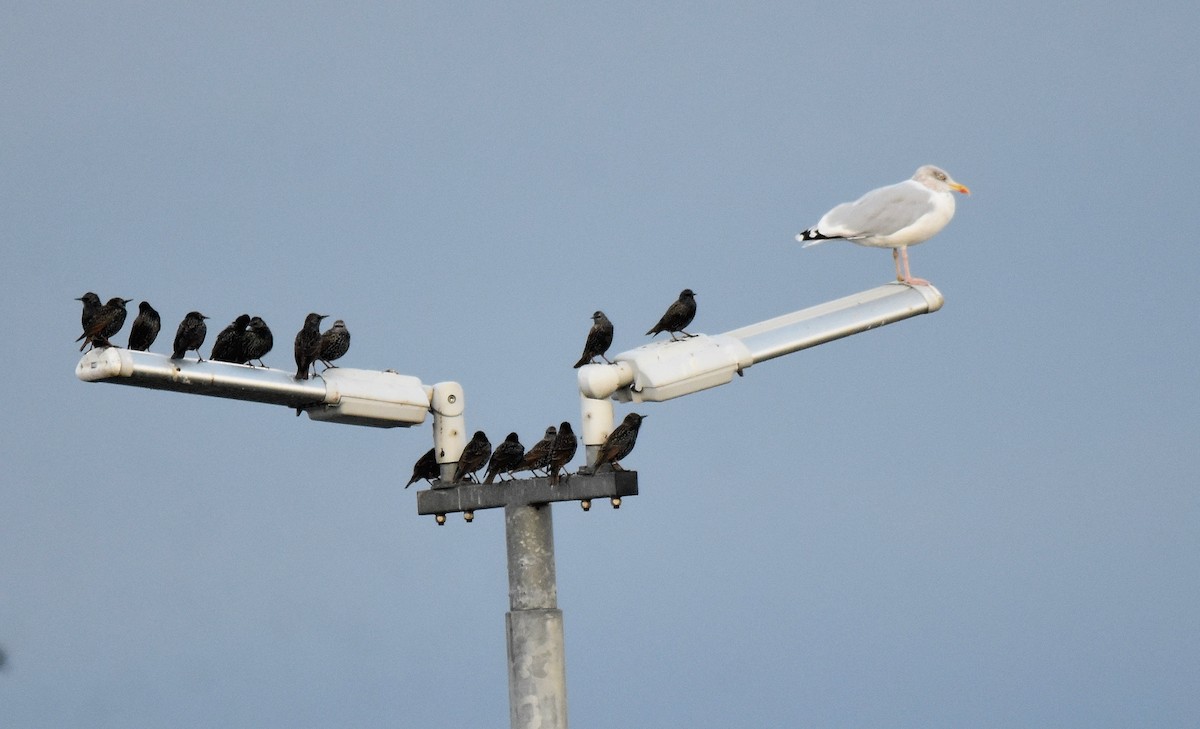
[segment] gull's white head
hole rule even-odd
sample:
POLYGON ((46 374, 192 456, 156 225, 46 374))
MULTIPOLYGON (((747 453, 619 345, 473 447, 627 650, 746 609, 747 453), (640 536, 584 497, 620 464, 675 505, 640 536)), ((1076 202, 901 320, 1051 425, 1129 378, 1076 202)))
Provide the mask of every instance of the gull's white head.
POLYGON ((943 170, 933 165, 926 165, 919 168, 911 179, 936 192, 944 192, 952 190, 965 194, 971 194, 966 186, 956 182, 943 170))

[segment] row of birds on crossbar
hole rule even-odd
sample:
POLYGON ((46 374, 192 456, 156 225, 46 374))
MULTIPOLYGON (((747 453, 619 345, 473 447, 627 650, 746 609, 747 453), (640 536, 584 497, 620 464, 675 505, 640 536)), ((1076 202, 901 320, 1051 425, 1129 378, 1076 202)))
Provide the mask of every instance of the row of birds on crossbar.
MULTIPOLYGON (((897 281, 924 286, 928 281, 912 277, 906 247, 924 242, 942 230, 955 214, 954 192, 969 194, 970 190, 936 166, 924 165, 908 180, 872 190, 855 201, 837 205, 822 216, 818 223, 795 237, 806 247, 829 240, 847 240, 864 246, 892 248, 897 281)), ((452 482, 476 481, 475 473, 487 466, 484 484, 522 471, 541 472, 557 484, 562 470, 574 457, 579 443, 568 421, 549 427, 539 442, 526 451, 514 431, 494 451, 483 430, 476 432, 459 459, 452 482)), ((326 316, 310 312, 296 337, 294 347, 298 380, 307 379, 318 361, 329 367, 349 350, 350 334, 341 319, 323 333, 319 326, 326 316)), ((267 354, 274 344, 271 332, 261 317, 242 314, 217 336, 210 354, 211 360, 249 364, 267 354)), ((81 348, 111 346, 110 339, 122 329, 130 299, 112 298, 105 304, 91 291, 78 299, 83 302, 81 348)), ((606 465, 621 470, 618 462, 632 451, 644 416, 631 412, 601 446, 594 470, 606 465)), ((667 332, 674 341, 677 333, 693 336, 685 331, 696 315, 695 293, 685 288, 647 335, 667 332)), ((613 338, 613 325, 603 311, 596 311, 577 368, 606 357, 613 338)), ((193 310, 180 322, 174 342, 172 359, 182 359, 189 350, 198 352, 206 337, 205 315, 193 310)), ((159 313, 143 300, 129 334, 128 349, 147 351, 157 336, 161 325, 159 313)), ((432 448, 417 461, 407 487, 422 479, 432 482, 440 477, 440 468, 432 448)))
MULTIPOLYGON (((516 432, 510 432, 504 441, 493 449, 484 431, 477 431, 462 452, 449 485, 472 481, 479 483, 477 473, 487 464, 483 484, 492 484, 497 476, 503 481, 505 475, 514 478, 516 473, 530 471, 536 476, 548 476, 550 484, 558 484, 561 477, 570 477, 570 473, 562 469, 573 460, 578 448, 578 440, 569 421, 564 421, 557 427, 549 426, 541 440, 526 451, 516 432)), ((597 473, 605 467, 615 471, 625 470, 618 462, 630 454, 635 446, 642 422, 646 416, 630 412, 619 425, 609 434, 597 452, 596 462, 590 467, 580 467, 579 473, 597 473)), ((435 449, 431 448, 414 463, 412 475, 405 488, 423 479, 432 484, 441 477, 441 468, 437 461, 435 449)))
MULTIPOLYGON (((295 338, 294 349, 297 372, 294 379, 306 380, 318 361, 329 367, 349 350, 351 336, 343 320, 339 319, 326 331, 320 331, 320 324, 327 316, 310 312, 295 338)), ((209 358, 214 361, 251 365, 255 359, 265 368, 262 358, 274 347, 273 333, 261 317, 241 314, 215 337, 209 358)), ((95 348, 114 346, 110 340, 121 330, 127 317, 126 305, 133 300, 115 297, 102 304, 99 296, 92 291, 77 298, 83 305, 81 320, 83 332, 76 341, 83 341, 80 351, 90 345, 95 348)), ((207 336, 207 316, 197 311, 191 311, 180 321, 173 343, 172 359, 183 359, 188 351, 196 351, 199 362, 204 360, 200 350, 207 336)), ((130 330, 127 346, 130 350, 147 351, 157 338, 161 327, 161 315, 146 301, 142 301, 130 330)))

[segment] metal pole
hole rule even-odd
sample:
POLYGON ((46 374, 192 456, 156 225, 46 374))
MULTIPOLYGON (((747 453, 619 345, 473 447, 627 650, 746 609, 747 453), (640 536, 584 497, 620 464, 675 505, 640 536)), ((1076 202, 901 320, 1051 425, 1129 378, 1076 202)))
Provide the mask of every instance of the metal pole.
POLYGON ((505 506, 507 556, 511 610, 506 615, 506 624, 510 703, 510 726, 514 729, 567 729, 567 711, 563 616, 557 605, 557 597, 551 504, 505 506))

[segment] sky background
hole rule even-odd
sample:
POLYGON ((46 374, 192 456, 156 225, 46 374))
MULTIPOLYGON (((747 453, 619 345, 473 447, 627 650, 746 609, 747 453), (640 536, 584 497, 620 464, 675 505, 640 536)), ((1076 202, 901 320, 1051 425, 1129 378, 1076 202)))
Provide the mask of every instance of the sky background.
POLYGON ((504 618, 508 605, 502 513, 437 526, 402 488, 431 428, 384 430, 315 423, 284 408, 77 381, 80 294, 147 299, 163 314, 162 353, 188 309, 210 315, 210 336, 242 312, 262 315, 277 334, 269 366, 292 368, 291 338, 310 310, 346 320, 354 342, 342 364, 463 383, 468 428, 535 441, 548 424, 580 419, 574 363, 596 308, 616 323, 613 354, 634 347, 684 286, 697 291, 696 331, 714 334, 883 284, 893 273, 889 252, 836 242, 802 251, 792 238, 834 205, 936 163, 972 189, 943 233, 911 251, 913 274, 930 279, 947 299, 942 311, 759 365, 728 386, 636 410, 649 416, 627 466, 639 472, 641 492, 619 509, 554 507, 560 607, 565 611, 569 715, 575 729, 618 727, 842 726, 863 727, 1195 726, 1200 723, 1200 406, 1195 289, 1200 272, 1197 5, 1173 3, 442 3, 7 3, 0 29, 0 275, 10 379, 0 449, 0 722, 7 727, 507 727, 504 618))

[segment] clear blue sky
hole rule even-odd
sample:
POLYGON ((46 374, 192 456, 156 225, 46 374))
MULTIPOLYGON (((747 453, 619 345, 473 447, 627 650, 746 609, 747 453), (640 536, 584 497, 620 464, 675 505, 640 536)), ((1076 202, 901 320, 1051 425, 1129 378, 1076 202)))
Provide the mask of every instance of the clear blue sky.
POLYGON ((548 424, 579 417, 573 369, 594 309, 604 309, 617 327, 613 353, 634 347, 682 287, 699 292, 695 331, 717 333, 884 283, 893 275, 889 252, 834 243, 803 251, 791 239, 833 205, 937 163, 973 190, 945 232, 911 251, 912 268, 946 295, 943 311, 758 366, 726 387, 638 410, 650 416, 628 466, 639 470, 642 493, 619 510, 555 508, 560 604, 565 614, 572 727, 890 726, 895 727, 1200 725, 1200 390, 1197 374, 1198 95, 1195 4, 889 3, 573 4, 550 3, 166 4, 15 2, 0 25, 0 228, 9 397, 0 449, 0 629, 0 725, 15 727, 507 727, 503 518, 494 512, 438 528, 402 487, 431 430, 378 430, 318 424, 279 408, 76 381, 81 293, 150 300, 166 319, 160 352, 185 311, 201 309, 218 328, 244 311, 263 315, 281 343, 267 364, 290 368, 290 340, 309 310, 345 319, 355 338, 344 364, 463 383, 469 428, 533 441, 548 424))

